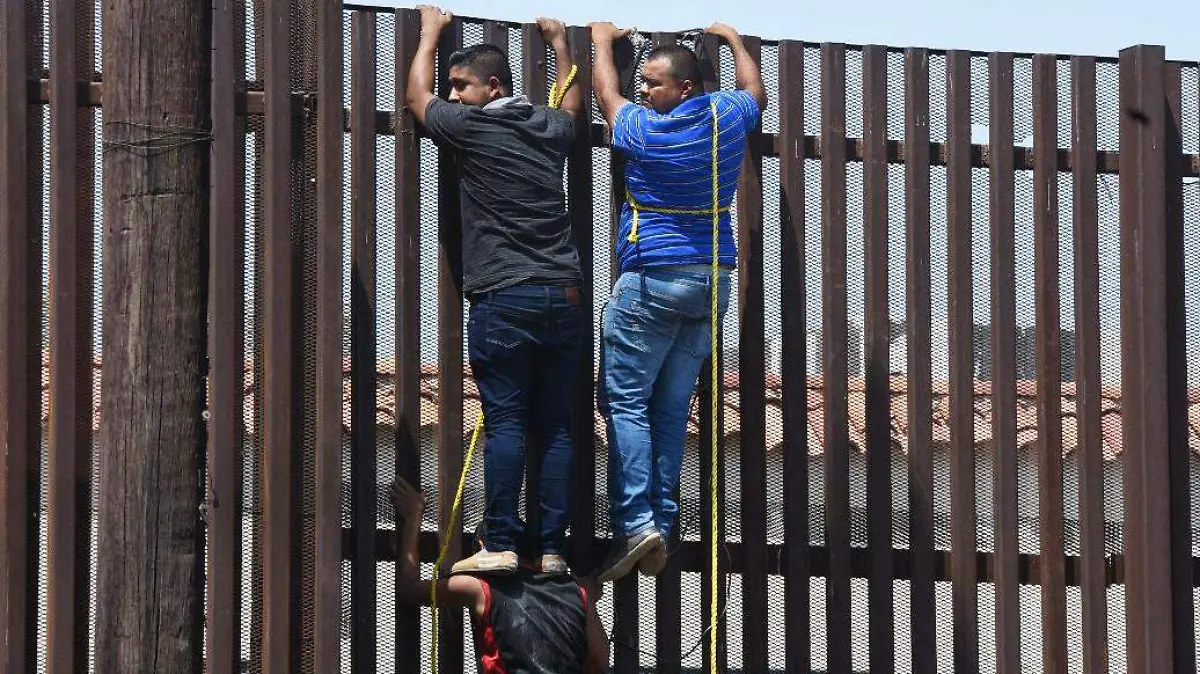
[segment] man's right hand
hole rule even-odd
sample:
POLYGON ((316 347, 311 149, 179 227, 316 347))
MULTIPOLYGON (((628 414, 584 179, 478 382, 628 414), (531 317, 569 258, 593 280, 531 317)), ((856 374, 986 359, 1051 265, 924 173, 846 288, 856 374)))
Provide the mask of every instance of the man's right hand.
POLYGON ((451 12, 445 11, 435 6, 425 5, 419 5, 415 8, 420 11, 422 33, 440 34, 440 31, 452 21, 453 15, 451 12))
POLYGON ((630 28, 622 29, 617 27, 610 22, 592 22, 587 25, 591 30, 592 40, 594 43, 605 42, 613 42, 629 35, 636 29, 630 28))

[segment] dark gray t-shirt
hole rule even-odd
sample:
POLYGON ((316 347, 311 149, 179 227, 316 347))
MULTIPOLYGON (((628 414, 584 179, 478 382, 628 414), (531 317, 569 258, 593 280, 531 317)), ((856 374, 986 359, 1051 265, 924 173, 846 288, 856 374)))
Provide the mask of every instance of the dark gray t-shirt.
POLYGON ((562 178, 566 157, 574 136, 573 118, 569 113, 539 105, 530 105, 523 97, 503 101, 484 108, 448 102, 435 97, 426 110, 425 127, 437 145, 453 150, 459 168, 462 233, 463 292, 469 294, 493 290, 520 283, 556 285, 576 284, 581 281, 578 253, 571 236, 562 178))

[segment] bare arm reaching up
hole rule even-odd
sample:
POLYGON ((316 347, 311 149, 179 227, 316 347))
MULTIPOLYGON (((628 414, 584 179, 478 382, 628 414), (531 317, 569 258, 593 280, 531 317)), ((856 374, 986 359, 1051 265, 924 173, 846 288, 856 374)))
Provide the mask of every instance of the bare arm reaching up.
POLYGON ((453 15, 436 7, 420 4, 417 8, 421 15, 421 38, 409 71, 406 93, 406 104, 419 124, 425 124, 426 110, 434 97, 435 77, 435 56, 441 32, 451 22, 453 15))
MULTIPOLYGON (((393 487, 392 496, 398 518, 403 520, 397 547, 397 601, 402 603, 428 605, 430 599, 431 581, 420 579, 418 543, 421 518, 425 503, 425 495, 401 477, 397 477, 393 487)), ((438 606, 468 607, 478 617, 484 610, 485 596, 480 580, 468 575, 458 575, 438 580, 438 606)))
MULTIPOLYGON (((558 91, 562 91, 567 82, 570 71, 574 64, 568 42, 565 24, 561 21, 554 19, 539 17, 536 22, 545 42, 551 47, 554 53, 557 70, 556 87, 558 91)), ((566 92, 560 108, 569 113, 574 117, 578 115, 582 106, 583 95, 578 84, 573 84, 566 92)))
POLYGON ((588 25, 592 33, 592 41, 594 46, 593 85, 602 112, 609 126, 613 125, 616 113, 622 106, 631 102, 621 94, 618 74, 613 53, 613 42, 629 35, 633 29, 620 29, 608 22, 595 22, 588 25))
POLYGON ((706 33, 722 38, 729 44, 735 63, 736 88, 747 91, 756 101, 761 111, 766 109, 768 99, 759 68, 747 50, 739 33, 731 27, 722 23, 716 23, 707 29, 706 33))

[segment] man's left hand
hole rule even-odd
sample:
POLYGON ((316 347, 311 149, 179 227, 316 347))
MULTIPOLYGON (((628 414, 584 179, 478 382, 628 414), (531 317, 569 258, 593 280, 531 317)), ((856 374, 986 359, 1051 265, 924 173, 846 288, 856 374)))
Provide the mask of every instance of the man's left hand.
POLYGON ((718 22, 714 24, 705 30, 706 33, 729 41, 739 36, 738 32, 732 27, 726 24, 718 22))
POLYGON ((439 34, 443 28, 451 23, 453 16, 451 12, 443 10, 438 7, 429 5, 419 5, 415 8, 419 10, 421 17, 421 27, 422 33, 426 33, 439 34))

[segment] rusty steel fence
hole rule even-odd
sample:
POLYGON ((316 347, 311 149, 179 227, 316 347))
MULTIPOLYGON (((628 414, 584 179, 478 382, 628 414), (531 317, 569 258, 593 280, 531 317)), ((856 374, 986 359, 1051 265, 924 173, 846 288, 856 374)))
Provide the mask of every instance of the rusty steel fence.
MULTIPOLYGON (((1133 46, 1111 59, 746 39, 771 92, 760 128, 750 135, 735 204, 739 264, 722 346, 724 386, 699 385, 683 467, 680 520, 665 573, 655 579, 630 576, 608 588, 599 608, 612 642, 612 672, 735 672, 1196 672, 1200 582, 1200 66, 1166 60, 1163 47, 1133 46), (719 518, 718 649, 708 647, 709 521, 719 518), (709 506, 708 404, 719 404, 719 512, 709 506)), ((204 656, 206 672, 419 672, 430 668, 429 611, 395 602, 395 515, 386 488, 400 474, 431 493, 419 547, 426 577, 443 539, 457 560, 482 516, 484 474, 479 463, 468 473, 462 521, 448 531, 449 508, 481 402, 464 360, 464 301, 454 279, 459 211, 455 166, 402 109, 408 70, 420 36, 417 12, 323 3, 219 0, 213 10, 211 151, 206 495, 199 510, 205 535, 204 656)), ((0 11, 0 672, 91 671, 97 565, 138 562, 95 558, 101 325, 102 123, 99 10, 88 1, 43 3, 6 1, 0 11)), ((590 32, 571 26, 568 37, 586 102, 564 181, 585 280, 586 338, 574 419, 575 458, 569 559, 576 572, 589 572, 609 543, 606 430, 594 407, 600 312, 616 273, 613 251, 624 171, 592 96, 590 32)), ((556 64, 534 25, 456 17, 438 45, 439 88, 446 89, 446 57, 466 44, 494 43, 510 54, 517 89, 544 104, 556 64)), ((720 41, 693 32, 641 35, 637 43, 698 45, 708 89, 734 86, 733 61, 720 41)), ((439 670, 473 671, 470 629, 462 611, 441 611, 439 670)), ((646 49, 618 51, 624 82, 646 49)))

